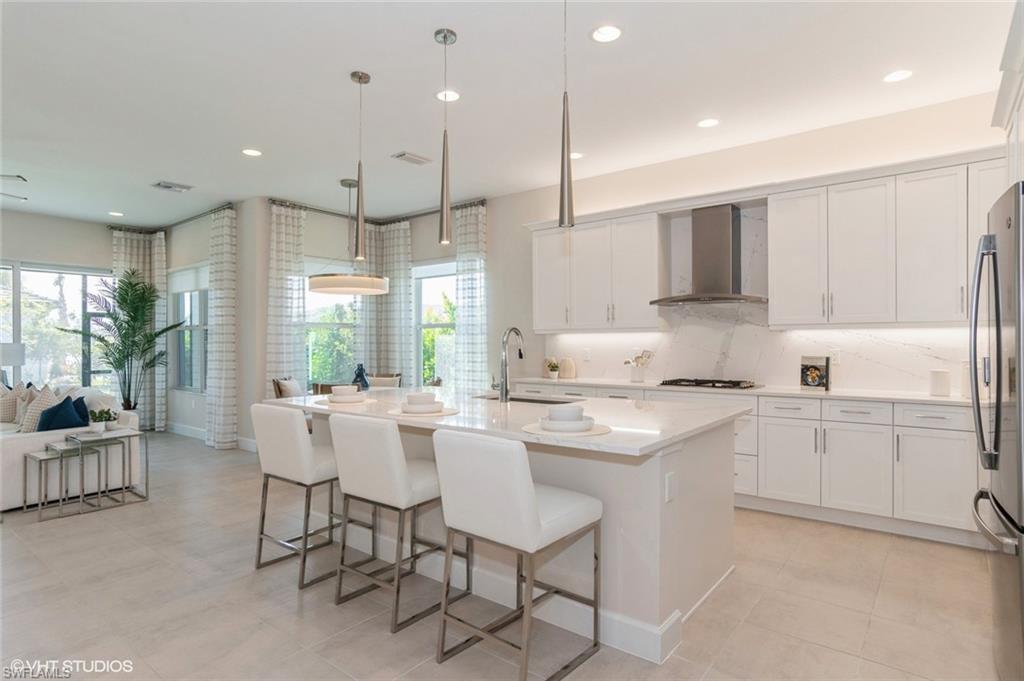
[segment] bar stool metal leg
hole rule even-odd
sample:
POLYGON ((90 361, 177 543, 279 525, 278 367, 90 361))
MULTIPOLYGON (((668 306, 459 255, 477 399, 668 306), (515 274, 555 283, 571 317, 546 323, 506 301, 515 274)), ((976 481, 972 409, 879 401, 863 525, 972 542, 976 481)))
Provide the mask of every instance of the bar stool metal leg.
MULTIPOLYGON (((402 558, 404 546, 404 537, 406 513, 403 509, 398 512, 398 518, 396 548, 393 579, 393 602, 391 616, 391 629, 392 633, 397 632, 399 612, 400 595, 402 572, 402 558)), ((413 547, 412 554, 415 555, 415 547, 413 547)))
POLYGON ((343 578, 345 571, 343 567, 345 563, 345 552, 347 540, 348 517, 350 501, 348 497, 343 494, 342 499, 342 507, 340 533, 340 540, 341 548, 335 597, 335 605, 342 602, 341 596, 342 592, 343 578))
POLYGON ((454 533, 450 528, 447 533, 444 564, 442 580, 442 595, 440 613, 440 622, 435 660, 439 664, 444 661, 444 655, 447 626, 446 615, 449 603, 450 581, 453 560, 454 540, 454 533))
POLYGON ((303 523, 300 550, 300 566, 299 573, 298 588, 302 589, 306 587, 305 579, 307 555, 309 544, 309 525, 311 505, 312 487, 307 486, 305 491, 303 523))
MULTIPOLYGON (((255 564, 256 569, 262 568, 262 551, 264 539, 265 527, 265 520, 268 496, 269 476, 264 474, 262 483, 261 504, 258 528, 257 546, 255 564)), ((122 475, 125 469, 122 465, 122 475)))

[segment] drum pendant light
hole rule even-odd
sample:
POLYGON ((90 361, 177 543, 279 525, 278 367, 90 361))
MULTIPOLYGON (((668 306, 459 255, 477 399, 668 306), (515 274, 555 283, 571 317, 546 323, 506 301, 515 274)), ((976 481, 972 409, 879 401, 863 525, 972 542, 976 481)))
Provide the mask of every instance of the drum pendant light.
POLYGON ((362 97, 363 85, 370 83, 370 75, 360 71, 355 71, 350 74, 351 80, 359 85, 359 104, 358 149, 356 211, 355 260, 362 261, 366 259, 366 237, 363 170, 362 163, 362 97))
POLYGON ((442 28, 434 32, 434 39, 443 46, 443 85, 442 92, 446 94, 443 98, 443 138, 439 219, 439 244, 444 245, 450 244, 452 240, 451 221, 449 170, 449 152, 447 122, 448 93, 447 80, 447 48, 456 42, 458 36, 452 29, 442 28))
POLYGON ((568 228, 573 226, 575 222, 573 198, 569 112, 569 102, 567 90, 567 0, 563 0, 563 102, 561 144, 560 189, 559 198, 559 226, 568 228))

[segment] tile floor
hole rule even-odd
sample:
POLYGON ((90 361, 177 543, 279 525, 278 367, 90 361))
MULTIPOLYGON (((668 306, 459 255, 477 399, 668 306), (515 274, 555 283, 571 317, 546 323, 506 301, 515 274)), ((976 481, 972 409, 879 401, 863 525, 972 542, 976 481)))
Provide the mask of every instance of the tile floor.
MULTIPOLYGON (((433 660, 437 615, 392 636, 387 632, 388 598, 376 592, 336 608, 331 580, 300 593, 295 590, 296 563, 290 560, 255 573, 252 567, 260 474, 255 454, 240 451, 212 452, 198 441, 169 434, 151 437, 153 499, 146 504, 37 524, 34 514, 6 513, 0 533, 0 655, 5 665, 14 659, 131 659, 134 672, 111 677, 149 679, 514 679, 517 670, 505 651, 484 642, 439 667, 433 660)), ((986 556, 982 552, 763 513, 736 512, 737 570, 683 626, 684 642, 664 665, 657 666, 605 647, 570 678, 613 681, 652 679, 993 679, 990 619, 991 603, 986 556)), ((531 670, 539 676, 550 673, 583 646, 583 638, 538 622, 531 670)), ((299 527, 299 495, 283 506, 276 495, 269 531, 282 532, 299 527)), ((415 576, 403 589, 408 611, 437 594, 438 582, 415 576)), ((457 607, 476 622, 503 613, 501 606, 470 596, 457 607)), ((328 548, 316 554, 313 569, 333 563, 337 553, 328 548)), ((517 627, 502 633, 515 641, 517 627)))

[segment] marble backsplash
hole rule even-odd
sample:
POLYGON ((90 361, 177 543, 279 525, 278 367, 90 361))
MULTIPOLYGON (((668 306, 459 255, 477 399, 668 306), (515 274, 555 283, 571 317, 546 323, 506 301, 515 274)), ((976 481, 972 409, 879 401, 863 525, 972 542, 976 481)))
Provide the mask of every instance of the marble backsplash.
MULTIPOLYGON (((718 304, 664 308, 662 315, 668 330, 660 332, 565 333, 546 337, 546 356, 571 357, 576 361, 578 377, 628 380, 629 371, 622 361, 642 349, 654 350, 655 358, 647 370, 647 380, 677 377, 706 377, 753 380, 760 384, 775 386, 798 386, 801 355, 831 355, 833 359, 833 387, 840 388, 928 392, 930 370, 941 369, 950 371, 952 394, 960 394, 961 364, 968 357, 968 332, 966 326, 944 327, 870 328, 771 330, 767 324, 767 306, 752 304, 718 304)), ((536 366, 525 365, 521 374, 542 376, 541 358, 536 358, 536 366)))

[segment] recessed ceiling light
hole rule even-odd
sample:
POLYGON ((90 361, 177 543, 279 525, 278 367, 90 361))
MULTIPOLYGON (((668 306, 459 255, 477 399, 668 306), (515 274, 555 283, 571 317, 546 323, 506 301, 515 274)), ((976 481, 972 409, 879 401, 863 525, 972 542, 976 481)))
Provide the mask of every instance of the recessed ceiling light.
POLYGON ((618 27, 610 25, 607 25, 596 28, 592 33, 592 39, 603 44, 617 40, 621 35, 622 31, 618 27))
POLYGON ((445 102, 452 102, 456 101, 460 98, 460 94, 453 90, 442 90, 435 95, 438 100, 445 102))
POLYGON ((584 154, 580 152, 571 152, 570 154, 570 158, 574 160, 577 160, 585 156, 584 155, 584 154))
POLYGON ((698 122, 697 126, 701 128, 710 128, 719 125, 719 120, 714 118, 706 118, 708 119, 703 119, 698 122))
POLYGON ((108 211, 108 215, 115 217, 124 217, 124 213, 116 211, 108 211))
POLYGON ((910 78, 913 74, 913 72, 909 70, 896 70, 886 75, 883 79, 884 82, 891 83, 899 82, 910 78))
POLYGON ((262 151, 255 149, 247 148, 242 150, 242 154, 252 157, 258 157, 262 155, 262 151))

